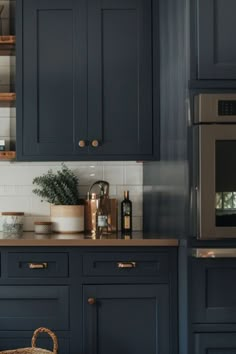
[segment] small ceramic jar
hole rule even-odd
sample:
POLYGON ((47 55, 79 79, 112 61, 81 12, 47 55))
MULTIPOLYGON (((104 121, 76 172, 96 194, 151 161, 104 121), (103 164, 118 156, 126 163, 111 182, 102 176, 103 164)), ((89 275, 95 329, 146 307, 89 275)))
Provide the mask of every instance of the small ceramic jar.
POLYGON ((3 220, 2 229, 4 233, 10 233, 21 234, 23 231, 23 227, 24 213, 22 212, 2 212, 2 216, 3 220))
POLYGON ((36 234, 50 234, 52 231, 52 222, 48 221, 38 221, 34 223, 35 231, 36 234))

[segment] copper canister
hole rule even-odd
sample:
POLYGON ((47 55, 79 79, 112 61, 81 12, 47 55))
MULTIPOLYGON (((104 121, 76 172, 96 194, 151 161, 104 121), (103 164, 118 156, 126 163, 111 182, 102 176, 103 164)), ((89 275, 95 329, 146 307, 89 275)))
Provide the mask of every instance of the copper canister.
MULTIPOLYGON (((91 198, 92 199, 87 199, 85 203, 85 232, 88 233, 95 234, 96 232, 96 215, 98 200, 95 193, 92 193, 91 198)), ((108 207, 109 212, 108 216, 108 220, 109 230, 112 234, 113 233, 117 232, 118 228, 118 203, 117 199, 113 198, 109 198, 108 201, 109 204, 108 207)))

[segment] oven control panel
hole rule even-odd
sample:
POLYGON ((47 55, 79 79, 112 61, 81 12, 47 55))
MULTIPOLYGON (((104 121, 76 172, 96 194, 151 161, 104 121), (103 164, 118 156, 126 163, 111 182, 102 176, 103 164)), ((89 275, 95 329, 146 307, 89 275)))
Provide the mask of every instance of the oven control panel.
POLYGON ((219 100, 218 103, 218 115, 221 116, 235 116, 236 114, 236 100, 219 100))

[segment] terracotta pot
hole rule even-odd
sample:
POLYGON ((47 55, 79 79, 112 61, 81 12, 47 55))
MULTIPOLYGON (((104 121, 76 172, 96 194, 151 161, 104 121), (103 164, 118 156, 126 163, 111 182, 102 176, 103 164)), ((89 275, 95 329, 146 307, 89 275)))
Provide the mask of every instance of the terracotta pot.
POLYGON ((63 233, 69 233, 67 234, 74 233, 83 232, 84 230, 84 205, 51 205, 51 221, 53 222, 52 227, 52 228, 54 232, 63 233))

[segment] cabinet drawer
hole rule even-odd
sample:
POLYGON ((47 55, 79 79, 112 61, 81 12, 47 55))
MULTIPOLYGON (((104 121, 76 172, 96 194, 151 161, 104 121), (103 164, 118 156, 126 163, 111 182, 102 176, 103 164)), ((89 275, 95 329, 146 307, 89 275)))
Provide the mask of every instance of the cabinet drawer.
POLYGON ((194 323, 236 323, 236 285, 235 281, 236 277, 236 259, 192 259, 192 310, 193 314, 192 318, 194 323))
POLYGON ((56 330, 67 330, 69 327, 69 290, 67 286, 4 286, 0 286, 0 331, 13 330, 34 330, 38 327, 47 327, 56 330))
POLYGON ((148 254, 140 253, 88 253, 83 256, 83 274, 86 276, 116 276, 129 277, 136 276, 152 276, 157 278, 161 280, 168 280, 168 253, 146 253, 148 254))
POLYGON ((33 252, 29 253, 17 252, 9 252, 7 255, 7 277, 23 277, 21 278, 29 277, 68 277, 68 253, 41 253, 33 252))

